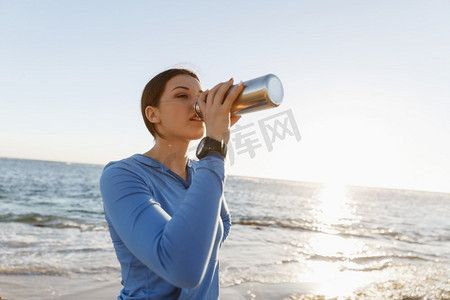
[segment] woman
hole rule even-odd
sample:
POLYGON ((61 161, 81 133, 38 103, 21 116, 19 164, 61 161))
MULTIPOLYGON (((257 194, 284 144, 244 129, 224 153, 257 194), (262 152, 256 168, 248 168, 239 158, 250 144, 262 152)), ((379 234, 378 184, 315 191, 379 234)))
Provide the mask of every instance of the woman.
POLYGON ((228 93, 233 83, 232 79, 217 85, 209 91, 201 91, 199 80, 195 73, 184 69, 170 69, 155 76, 145 87, 142 98, 141 109, 145 124, 155 139, 155 144, 147 153, 134 155, 121 161, 109 163, 105 168, 100 180, 100 187, 103 199, 105 215, 118 260, 121 266, 123 288, 118 299, 217 299, 219 295, 218 260, 218 248, 227 236, 231 225, 228 209, 223 196, 224 179, 224 161, 226 154, 226 145, 230 136, 230 128, 239 118, 230 114, 231 106, 245 87, 241 84, 228 93), (197 150, 198 162, 187 158, 189 142, 204 136, 206 126, 206 133, 197 150), (193 106, 196 100, 203 114, 203 121, 196 117, 193 106))

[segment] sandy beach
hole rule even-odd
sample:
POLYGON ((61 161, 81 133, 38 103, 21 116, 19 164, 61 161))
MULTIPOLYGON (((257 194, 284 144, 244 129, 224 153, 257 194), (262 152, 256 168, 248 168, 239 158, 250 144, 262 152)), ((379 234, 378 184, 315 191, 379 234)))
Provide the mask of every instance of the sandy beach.
MULTIPOLYGON (((73 300, 86 299, 107 300, 116 299, 118 293, 121 288, 120 280, 114 281, 107 281, 90 278, 80 278, 74 279, 63 277, 43 275, 0 275, 0 300, 46 300, 50 299, 73 300)), ((222 288, 220 299, 225 300, 258 299, 277 300, 290 297, 292 295, 308 294, 314 292, 315 284, 302 283, 263 284, 254 282, 249 282, 240 285, 222 288), (283 294, 283 298, 279 297, 283 294)))
POLYGON ((84 299, 96 299, 100 300, 115 299, 121 286, 119 281, 103 281, 90 278, 80 278, 74 279, 63 277, 43 275, 0 275, 0 294, 1 300, 26 300, 63 299, 67 300, 84 299))

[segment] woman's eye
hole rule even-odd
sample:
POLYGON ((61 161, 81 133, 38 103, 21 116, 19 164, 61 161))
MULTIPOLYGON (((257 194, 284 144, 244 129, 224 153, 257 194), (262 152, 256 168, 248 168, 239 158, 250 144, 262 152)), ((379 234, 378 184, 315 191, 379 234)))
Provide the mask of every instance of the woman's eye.
POLYGON ((179 94, 175 97, 180 98, 188 98, 188 95, 186 94, 179 94))

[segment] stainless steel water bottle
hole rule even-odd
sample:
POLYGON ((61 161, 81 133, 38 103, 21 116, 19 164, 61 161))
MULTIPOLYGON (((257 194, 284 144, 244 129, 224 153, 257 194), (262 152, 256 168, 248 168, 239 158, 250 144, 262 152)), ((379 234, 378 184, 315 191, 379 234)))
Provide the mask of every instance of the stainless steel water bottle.
MULTIPOLYGON (((278 107, 281 103, 284 95, 282 83, 278 77, 272 74, 270 74, 253 79, 244 82, 245 89, 234 103, 231 110, 232 114, 239 115, 271 108, 278 107)), ((203 116, 197 101, 194 105, 194 110, 198 117, 202 118, 203 116)), ((230 90, 234 89, 237 85, 234 85, 230 90)))

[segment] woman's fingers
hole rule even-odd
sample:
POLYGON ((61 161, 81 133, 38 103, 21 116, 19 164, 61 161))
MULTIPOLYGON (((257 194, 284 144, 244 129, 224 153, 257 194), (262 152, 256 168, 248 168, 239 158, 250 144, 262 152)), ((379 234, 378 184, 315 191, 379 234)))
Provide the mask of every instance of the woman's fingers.
POLYGON ((206 105, 206 100, 209 92, 208 88, 207 90, 203 91, 200 95, 197 101, 198 104, 200 108, 200 111, 205 111, 206 105))
POLYGON ((200 108, 203 114, 203 118, 206 126, 206 135, 219 140, 223 140, 224 142, 228 142, 230 134, 230 127, 236 123, 240 117, 238 116, 233 116, 230 111, 233 103, 239 96, 244 88, 244 85, 241 83, 231 90, 233 83, 233 79, 218 84, 212 88, 209 92, 205 92, 201 94, 198 100, 200 108))
POLYGON ((226 97, 223 103, 225 105, 227 109, 231 109, 232 105, 242 92, 245 87, 243 83, 244 82, 240 82, 226 97))
POLYGON ((229 90, 233 84, 234 81, 232 77, 229 81, 225 82, 222 83, 218 89, 216 94, 215 97, 218 104, 222 104, 224 103, 226 94, 229 90))
POLYGON ((217 107, 224 103, 224 99, 226 94, 230 88, 233 84, 233 77, 229 80, 218 84, 213 88, 212 88, 208 95, 207 103, 213 105, 214 103, 216 108, 217 107))
MULTIPOLYGON (((219 99, 219 97, 218 92, 224 89, 224 87, 231 81, 226 81, 228 82, 223 82, 218 84, 213 88, 211 90, 208 95, 207 100, 208 104, 212 104, 211 105, 215 103, 222 104, 222 99, 219 99)), ((226 94, 223 94, 222 97, 223 99, 223 96, 226 94)), ((231 78, 230 80, 232 80, 231 78)), ((222 95, 222 92, 221 93, 222 95)))

